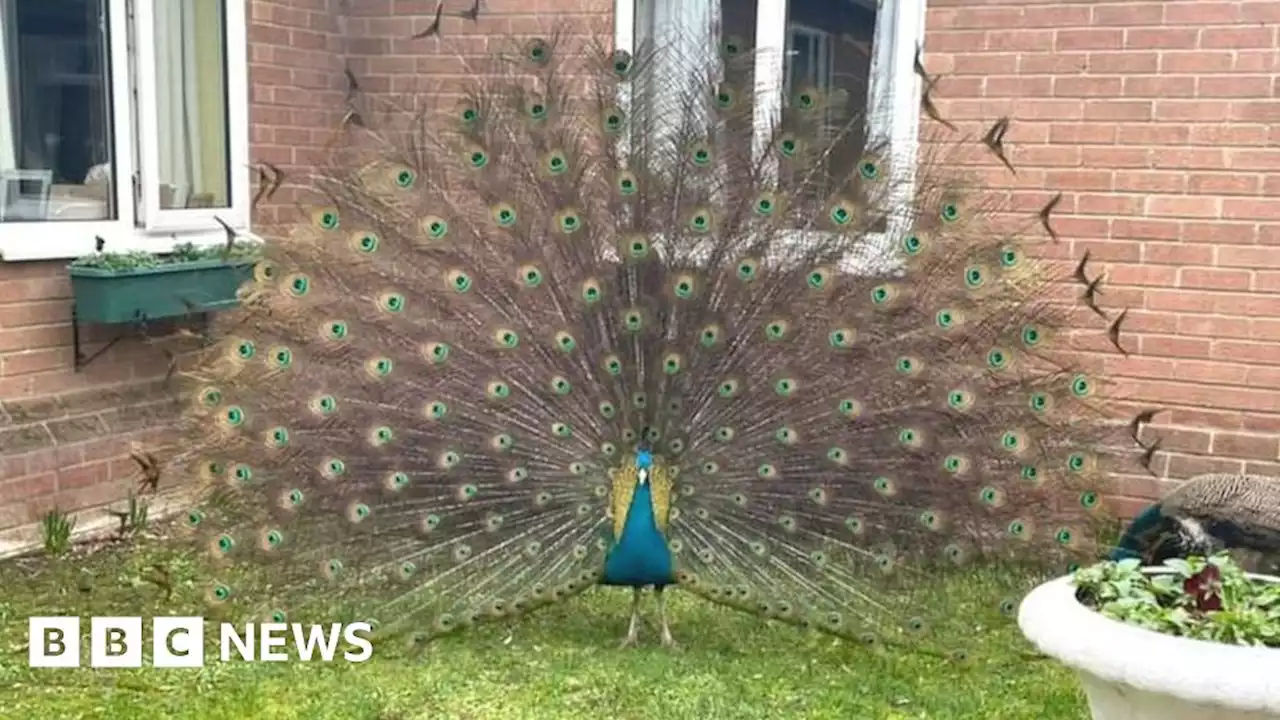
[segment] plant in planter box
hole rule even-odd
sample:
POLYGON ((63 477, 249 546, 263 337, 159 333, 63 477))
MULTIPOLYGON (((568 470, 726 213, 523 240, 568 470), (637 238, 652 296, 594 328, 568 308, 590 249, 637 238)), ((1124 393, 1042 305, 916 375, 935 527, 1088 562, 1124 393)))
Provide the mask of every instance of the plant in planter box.
POLYGON ((1206 558, 1168 559, 1162 566, 1142 568, 1138 559, 1102 562, 1040 586, 1026 597, 1018 614, 1021 630, 1039 649, 1077 671, 1095 719, 1158 720, 1280 720, 1280 578, 1248 574, 1226 554, 1206 558))
POLYGON ((75 304, 74 317, 80 321, 103 324, 136 323, 163 318, 228 309, 238 305, 236 290, 251 277, 253 265, 261 255, 261 244, 257 242, 239 242, 227 247, 198 248, 190 244, 177 245, 171 253, 157 254, 139 252, 123 253, 99 253, 78 259, 69 266, 75 304))

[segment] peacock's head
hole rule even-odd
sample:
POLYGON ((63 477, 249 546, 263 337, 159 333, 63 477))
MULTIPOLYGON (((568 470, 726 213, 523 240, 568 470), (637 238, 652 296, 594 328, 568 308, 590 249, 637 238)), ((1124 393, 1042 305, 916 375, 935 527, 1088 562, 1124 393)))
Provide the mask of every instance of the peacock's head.
POLYGON ((638 469, 647 470, 651 469, 653 465, 653 457, 650 450, 641 448, 637 450, 635 456, 635 464, 638 469))

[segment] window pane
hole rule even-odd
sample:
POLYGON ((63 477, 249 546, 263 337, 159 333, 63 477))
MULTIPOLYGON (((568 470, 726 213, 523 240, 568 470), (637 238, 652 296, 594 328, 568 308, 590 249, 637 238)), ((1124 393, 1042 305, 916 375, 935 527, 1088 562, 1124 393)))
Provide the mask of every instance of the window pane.
POLYGON ((156 94, 159 158, 160 206, 165 209, 220 208, 230 205, 227 101, 226 82, 224 0, 158 0, 155 4, 156 94))
POLYGON ((0 0, 0 222, 98 220, 114 218, 110 66, 105 0, 0 0))

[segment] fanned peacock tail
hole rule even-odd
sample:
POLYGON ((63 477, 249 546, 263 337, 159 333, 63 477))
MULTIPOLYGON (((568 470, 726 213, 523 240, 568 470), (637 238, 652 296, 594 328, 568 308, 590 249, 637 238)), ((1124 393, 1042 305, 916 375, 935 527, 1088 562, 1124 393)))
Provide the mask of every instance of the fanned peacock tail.
POLYGON ((1109 460, 1100 444, 1107 430, 1092 411, 1100 383, 1059 359, 1070 335, 1049 292, 1054 276, 1027 254, 1044 237, 1034 222, 1012 235, 992 224, 997 206, 947 171, 958 140, 923 153, 909 187, 896 181, 892 158, 872 146, 851 163, 833 161, 863 124, 815 88, 798 88, 773 135, 753 150, 749 85, 735 85, 742 47, 727 42, 726 72, 707 62, 691 82, 656 69, 659 52, 617 53, 534 39, 486 60, 459 105, 400 109, 397 124, 347 128, 351 140, 314 183, 325 199, 255 271, 241 320, 196 370, 188 456, 210 491, 186 521, 219 567, 208 597, 267 616, 322 617, 335 606, 391 629, 438 635, 487 619, 507 618, 568 597, 600 582, 640 488, 637 457, 651 459, 644 485, 679 587, 747 612, 852 638, 927 641, 930 626, 957 609, 930 587, 938 571, 983 557, 1032 556, 1062 568, 1096 553, 1091 521, 1109 460), (884 227, 902 227, 884 253, 900 270, 878 274, 848 272, 847 258, 867 254, 884 227), (235 581, 237 567, 262 569, 256 580, 235 581), (678 101, 645 104, 665 91, 678 101))

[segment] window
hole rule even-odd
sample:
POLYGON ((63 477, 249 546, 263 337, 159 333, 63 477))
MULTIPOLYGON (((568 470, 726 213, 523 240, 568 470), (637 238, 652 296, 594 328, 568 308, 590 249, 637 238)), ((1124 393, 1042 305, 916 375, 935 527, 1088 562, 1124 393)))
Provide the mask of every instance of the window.
POLYGON ((237 229, 248 229, 247 83, 244 2, 223 0, 0 0, 0 255, 5 261, 72 258, 93 252, 99 240, 107 252, 166 251, 182 241, 200 244, 226 240, 220 220, 237 229))
MULTIPOLYGON (((708 58, 707 48, 719 48, 723 39, 737 37, 755 49, 753 74, 755 91, 753 114, 757 156, 763 149, 792 87, 813 86, 844 95, 855 111, 865 109, 868 120, 861 132, 846 133, 829 161, 833 177, 847 173, 867 145, 888 147, 892 187, 904 201, 913 194, 912 177, 918 134, 919 82, 912 69, 916 48, 923 42, 924 0, 617 0, 616 41, 619 48, 636 49, 648 38, 666 47, 678 45, 675 52, 663 53, 663 62, 690 62, 688 58, 708 58)), ((883 233, 874 234, 843 266, 850 272, 882 272, 894 270, 889 240, 906 229, 904 217, 890 217, 883 233)), ((669 77, 689 76, 687 69, 672 68, 669 77)))

